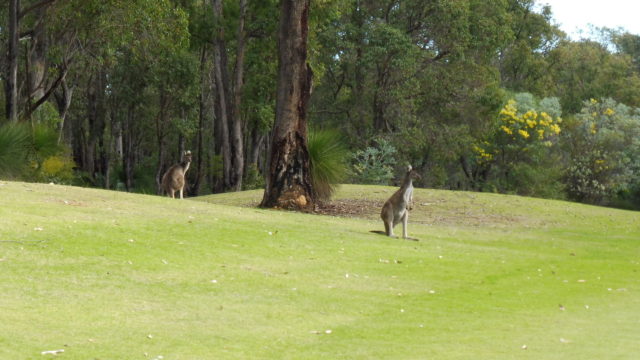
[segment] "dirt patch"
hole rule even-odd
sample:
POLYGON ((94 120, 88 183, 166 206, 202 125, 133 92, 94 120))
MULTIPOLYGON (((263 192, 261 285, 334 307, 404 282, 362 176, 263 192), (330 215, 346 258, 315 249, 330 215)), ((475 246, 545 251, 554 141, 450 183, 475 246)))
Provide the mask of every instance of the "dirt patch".
POLYGON ((384 201, 353 199, 341 199, 316 205, 314 212, 316 214, 342 217, 363 218, 367 218, 373 215, 378 214, 384 203, 384 201))
MULTIPOLYGON (((516 215, 497 213, 485 207, 477 206, 453 207, 443 199, 434 199, 430 202, 416 202, 413 209, 410 213, 409 219, 410 223, 430 225, 476 227, 510 227, 515 225, 522 226, 541 226, 546 225, 538 220, 516 215)), ((358 218, 372 220, 379 220, 380 212, 385 200, 361 199, 347 199, 343 198, 317 204, 312 214, 349 218, 358 218)), ((259 202, 255 201, 243 205, 247 207, 256 207, 259 202)))

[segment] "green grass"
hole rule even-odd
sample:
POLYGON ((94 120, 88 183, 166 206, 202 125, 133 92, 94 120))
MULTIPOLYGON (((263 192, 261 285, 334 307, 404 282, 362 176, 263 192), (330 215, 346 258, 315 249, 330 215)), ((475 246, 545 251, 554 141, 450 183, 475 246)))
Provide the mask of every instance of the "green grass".
POLYGON ((392 239, 369 232, 382 229, 378 207, 394 188, 373 186, 343 186, 336 195, 361 207, 360 217, 343 218, 257 209, 247 206, 260 200, 260 190, 179 201, 158 197, 52 185, 0 182, 0 359, 158 359, 338 359, 635 359, 640 351, 640 213, 521 197, 415 189, 416 207, 410 218, 409 233, 420 242, 392 239), (60 355, 41 355, 42 351, 64 349, 60 355))

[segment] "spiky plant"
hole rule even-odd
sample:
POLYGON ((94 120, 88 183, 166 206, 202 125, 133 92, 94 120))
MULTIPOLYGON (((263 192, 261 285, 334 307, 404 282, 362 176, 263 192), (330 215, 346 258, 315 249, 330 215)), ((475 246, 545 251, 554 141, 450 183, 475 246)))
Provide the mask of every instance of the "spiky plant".
POLYGON ((29 128, 24 124, 6 124, 0 127, 0 177, 14 177, 21 173, 26 166, 26 160, 30 143, 29 134, 30 136, 29 128))
POLYGON ((312 183, 317 196, 321 200, 328 200, 335 191, 338 185, 345 179, 347 171, 346 160, 348 152, 338 132, 330 130, 313 130, 309 132, 308 141, 308 149, 310 157, 310 166, 312 183))

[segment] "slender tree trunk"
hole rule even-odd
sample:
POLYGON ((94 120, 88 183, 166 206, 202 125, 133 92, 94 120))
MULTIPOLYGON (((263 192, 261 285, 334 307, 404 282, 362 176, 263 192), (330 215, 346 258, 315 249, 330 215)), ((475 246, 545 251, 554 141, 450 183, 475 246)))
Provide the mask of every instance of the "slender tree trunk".
POLYGON ((203 164, 204 154, 204 148, 203 139, 206 105, 206 99, 205 92, 206 88, 205 81, 206 77, 205 66, 207 58, 206 46, 203 46, 201 50, 200 65, 200 81, 199 104, 199 113, 197 137, 197 146, 195 164, 195 181, 193 187, 193 195, 199 195, 202 182, 204 178, 203 164))
POLYGON ((28 56, 29 60, 29 105, 33 104, 36 100, 42 99, 45 95, 46 55, 47 57, 48 46, 44 26, 45 23, 46 7, 42 7, 36 10, 36 22, 33 28, 31 44, 28 56))
POLYGON ((315 203, 315 195, 311 182, 309 167, 309 154, 307 148, 307 121, 306 112, 311 90, 312 72, 307 62, 307 46, 308 20, 310 0, 282 0, 278 36, 279 58, 278 81, 276 104, 276 116, 271 143, 271 150, 265 191, 261 206, 303 210, 313 210, 315 203))
POLYGON ((355 84, 354 89, 354 98, 356 110, 356 121, 355 127, 357 132, 360 137, 364 136, 367 126, 365 118, 365 98, 364 94, 365 90, 364 86, 365 78, 363 70, 364 64, 362 64, 364 57, 364 15, 361 7, 360 0, 356 0, 352 21, 355 26, 355 37, 354 41, 356 42, 356 65, 354 71, 355 84))
POLYGON ((224 43, 224 28, 222 22, 222 0, 213 0, 214 15, 218 21, 218 29, 215 36, 214 55, 214 67, 217 98, 218 105, 217 110, 219 125, 219 134, 221 151, 223 163, 223 185, 224 189, 228 189, 231 184, 231 170, 232 166, 231 151, 229 135, 229 106, 227 94, 228 84, 226 53, 226 47, 224 43))
POLYGON ((19 0, 9 0, 9 11, 8 34, 8 71, 5 86, 6 116, 9 121, 14 122, 18 121, 18 98, 17 83, 18 61, 18 48, 19 26, 18 20, 19 10, 19 0))
POLYGON ((60 122, 58 131, 59 131, 58 143, 60 144, 62 142, 67 114, 70 107, 73 94, 73 88, 69 88, 69 87, 65 79, 61 84, 61 94, 56 93, 55 97, 59 112, 61 121, 60 122))
POLYGON ((158 149, 158 158, 156 176, 155 178, 157 187, 157 193, 161 195, 161 181, 165 168, 165 125, 167 121, 167 99, 168 95, 163 91, 161 91, 160 96, 160 103, 159 101, 160 110, 156 118, 156 138, 158 149))
POLYGON ((258 170, 258 161, 260 153, 263 147, 264 140, 266 136, 265 134, 261 133, 258 127, 254 127, 251 133, 251 142, 250 150, 247 157, 247 163, 248 167, 256 166, 254 167, 258 170))
POLYGON ((232 191, 241 191, 244 172, 244 149, 243 138, 244 138, 241 114, 241 105, 243 86, 245 48, 245 34, 244 27, 246 12, 246 0, 240 0, 240 9, 239 22, 237 34, 237 46, 236 53, 235 76, 233 99, 232 122, 232 134, 231 134, 233 154, 233 168, 231 176, 232 191))
POLYGON ((134 177, 133 170, 135 158, 134 155, 134 147, 132 134, 133 128, 134 109, 134 105, 129 105, 126 115, 122 130, 123 134, 123 166, 126 190, 130 192, 134 187, 134 177))

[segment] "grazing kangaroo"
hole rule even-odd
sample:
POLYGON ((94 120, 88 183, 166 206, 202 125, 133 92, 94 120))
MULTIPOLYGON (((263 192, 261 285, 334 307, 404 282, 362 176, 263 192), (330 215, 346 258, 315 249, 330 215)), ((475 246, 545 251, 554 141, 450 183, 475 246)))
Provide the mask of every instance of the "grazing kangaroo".
POLYGON ((180 199, 183 199, 183 194, 185 183, 185 176, 192 160, 192 155, 190 151, 184 151, 181 162, 170 167, 163 176, 161 184, 162 188, 170 198, 175 198, 175 192, 179 191, 180 195, 180 199))
POLYGON ((385 203, 381 212, 381 217, 384 223, 386 236, 394 237, 393 229, 401 220, 403 224, 403 238, 408 239, 407 229, 408 215, 408 210, 411 210, 413 199, 413 179, 420 179, 420 175, 409 165, 406 172, 402 185, 385 203))

